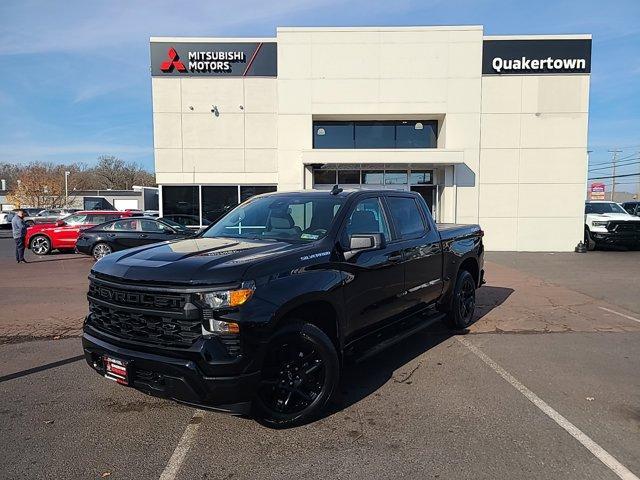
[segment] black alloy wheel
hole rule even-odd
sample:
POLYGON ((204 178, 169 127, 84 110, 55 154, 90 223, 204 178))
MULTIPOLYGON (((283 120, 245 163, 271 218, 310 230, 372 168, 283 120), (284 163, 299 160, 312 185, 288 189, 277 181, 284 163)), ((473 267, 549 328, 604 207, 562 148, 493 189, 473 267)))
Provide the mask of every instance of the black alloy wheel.
POLYGON ((297 323, 286 327, 275 335, 268 347, 262 370, 262 374, 254 404, 257 416, 270 426, 277 427, 287 427, 305 423, 315 418, 322 410, 330 398, 337 385, 339 374, 339 364, 337 354, 332 342, 323 331, 314 325, 297 323))
POLYGON ((454 290, 451 308, 448 312, 448 318, 452 327, 458 329, 465 329, 473 322, 476 300, 476 285, 473 277, 467 270, 463 270, 458 273, 457 281, 454 290))

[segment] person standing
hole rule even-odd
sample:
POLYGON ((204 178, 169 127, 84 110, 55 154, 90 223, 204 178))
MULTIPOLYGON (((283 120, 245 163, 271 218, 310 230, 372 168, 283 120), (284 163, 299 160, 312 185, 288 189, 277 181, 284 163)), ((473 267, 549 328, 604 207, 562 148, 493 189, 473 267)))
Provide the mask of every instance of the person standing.
POLYGON ((16 245, 16 261, 19 263, 27 263, 24 257, 25 247, 25 239, 27 231, 27 226, 24 220, 25 212, 22 210, 18 210, 14 216, 12 220, 12 232, 16 245))

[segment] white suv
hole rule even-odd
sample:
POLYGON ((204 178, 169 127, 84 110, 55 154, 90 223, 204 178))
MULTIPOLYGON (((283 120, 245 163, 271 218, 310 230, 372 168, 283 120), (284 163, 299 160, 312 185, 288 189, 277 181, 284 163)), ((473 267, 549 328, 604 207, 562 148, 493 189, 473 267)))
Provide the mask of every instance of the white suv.
POLYGON ((630 247, 636 247, 640 246, 640 217, 631 215, 618 203, 607 201, 588 201, 585 205, 585 216, 584 241, 588 249, 592 250, 599 244, 620 245, 630 247))

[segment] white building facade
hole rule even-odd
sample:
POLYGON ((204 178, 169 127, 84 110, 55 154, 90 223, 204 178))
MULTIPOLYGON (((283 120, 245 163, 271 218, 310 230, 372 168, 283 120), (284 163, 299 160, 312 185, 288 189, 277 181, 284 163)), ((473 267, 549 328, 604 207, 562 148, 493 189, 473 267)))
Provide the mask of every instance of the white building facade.
POLYGON ((344 188, 374 188, 414 190, 422 194, 439 222, 479 223, 484 230, 487 250, 538 251, 571 251, 583 236, 587 165, 587 140, 591 43, 589 35, 527 36, 484 36, 481 26, 455 27, 323 28, 278 28, 276 38, 151 38, 151 59, 155 163, 162 215, 192 226, 207 225, 253 194, 276 190, 327 189, 337 183, 344 188))

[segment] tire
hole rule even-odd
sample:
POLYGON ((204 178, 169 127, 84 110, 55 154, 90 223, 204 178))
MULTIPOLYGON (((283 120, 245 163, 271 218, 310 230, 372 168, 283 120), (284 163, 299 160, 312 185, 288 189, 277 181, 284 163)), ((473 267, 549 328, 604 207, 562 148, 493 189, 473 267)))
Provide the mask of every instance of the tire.
POLYGON ((458 274, 451 301, 449 306, 446 310, 448 323, 453 328, 457 330, 463 330, 472 324, 474 315, 476 299, 476 285, 472 275, 467 270, 460 270, 458 274))
POLYGON ((113 250, 110 245, 104 242, 99 242, 94 245, 92 249, 92 255, 95 260, 99 260, 105 256, 111 254, 113 250))
POLYGON ((39 255, 48 255, 51 251, 51 241, 47 236, 43 235, 36 235, 32 237, 29 243, 29 247, 34 254, 39 255))
POLYGON ((590 233, 589 228, 585 226, 584 235, 584 243, 588 251, 592 251, 595 250, 596 246, 596 242, 592 239, 590 233))
POLYGON ((268 426, 275 428, 285 428, 307 423, 315 419, 322 412, 338 385, 340 374, 340 366, 336 350, 331 340, 321 329, 309 323, 295 323, 286 326, 275 333, 268 345, 262 368, 261 379, 253 403, 254 416, 268 426))

